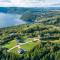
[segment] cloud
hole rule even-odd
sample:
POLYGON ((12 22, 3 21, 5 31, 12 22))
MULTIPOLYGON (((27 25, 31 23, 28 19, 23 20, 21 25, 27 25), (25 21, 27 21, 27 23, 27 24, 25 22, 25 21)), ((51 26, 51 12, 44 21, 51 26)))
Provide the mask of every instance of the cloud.
POLYGON ((60 3, 53 3, 55 4, 51 4, 54 5, 60 5, 60 3))
POLYGON ((55 6, 58 5, 56 6, 60 5, 60 2, 59 4, 60 0, 55 1, 57 0, 0 0, 0 8, 2 6, 6 7, 4 6, 9 6, 22 7, 44 7, 55 6))
POLYGON ((0 0, 0 2, 9 2, 11 0, 0 0))

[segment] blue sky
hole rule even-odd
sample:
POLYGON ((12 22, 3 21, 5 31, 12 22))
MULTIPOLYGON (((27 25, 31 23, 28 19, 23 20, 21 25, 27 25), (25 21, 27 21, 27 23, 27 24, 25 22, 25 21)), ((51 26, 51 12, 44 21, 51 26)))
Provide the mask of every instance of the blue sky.
POLYGON ((11 6, 20 7, 52 7, 53 6, 60 7, 60 0, 0 0, 0 7, 7 7, 5 6, 9 7, 11 6))

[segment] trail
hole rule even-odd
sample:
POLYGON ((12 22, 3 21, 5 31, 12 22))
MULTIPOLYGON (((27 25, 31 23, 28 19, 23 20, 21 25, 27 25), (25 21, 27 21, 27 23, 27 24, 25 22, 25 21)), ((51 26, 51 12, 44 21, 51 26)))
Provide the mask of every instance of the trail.
POLYGON ((9 52, 15 48, 18 48, 16 47, 20 48, 20 45, 17 45, 13 47, 6 51, 8 51, 9 52))

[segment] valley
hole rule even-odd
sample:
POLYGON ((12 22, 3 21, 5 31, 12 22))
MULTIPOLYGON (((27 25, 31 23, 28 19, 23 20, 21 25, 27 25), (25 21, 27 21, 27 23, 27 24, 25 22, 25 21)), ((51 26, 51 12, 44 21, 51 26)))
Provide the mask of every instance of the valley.
MULTIPOLYGON (((60 60, 60 10, 56 8, 55 9, 49 8, 48 9, 44 8, 39 9, 37 8, 38 9, 32 8, 25 8, 23 13, 21 13, 22 15, 21 17, 17 15, 17 16, 15 14, 21 10, 23 10, 19 8, 19 10, 17 7, 17 10, 15 12, 14 10, 16 9, 16 8, 13 9, 14 8, 11 8, 14 14, 13 16, 11 16, 8 14, 8 15, 3 17, 3 18, 5 17, 6 19, 6 20, 4 19, 5 22, 3 23, 11 25, 6 27, 4 24, 5 27, 0 28, 0 59, 11 60, 60 60), (12 20, 15 20, 16 16, 17 18, 18 16, 17 20, 21 20, 20 19, 22 20, 17 22, 19 23, 16 22, 16 23, 12 20), (11 21, 9 22, 13 24, 12 26, 10 26, 12 25, 7 22, 11 21), (17 25, 13 25, 15 24, 19 24, 17 25), (6 18, 7 16, 8 18, 8 19, 6 18), (22 23, 25 22, 27 23, 22 23)), ((10 8, 8 8, 4 8, 7 9, 6 11, 4 11, 5 14, 10 12, 11 12, 10 8), (9 10, 9 12, 7 11, 8 10, 9 10)), ((0 22, 2 21, 1 19, 0 22)), ((3 10, 1 12, 4 10, 3 8, 3 10)))

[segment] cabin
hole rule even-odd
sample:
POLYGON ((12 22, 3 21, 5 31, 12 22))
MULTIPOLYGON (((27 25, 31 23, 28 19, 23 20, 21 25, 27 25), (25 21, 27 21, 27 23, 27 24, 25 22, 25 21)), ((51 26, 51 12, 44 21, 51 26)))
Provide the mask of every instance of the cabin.
POLYGON ((20 48, 18 51, 19 54, 23 54, 25 51, 25 50, 20 48))

